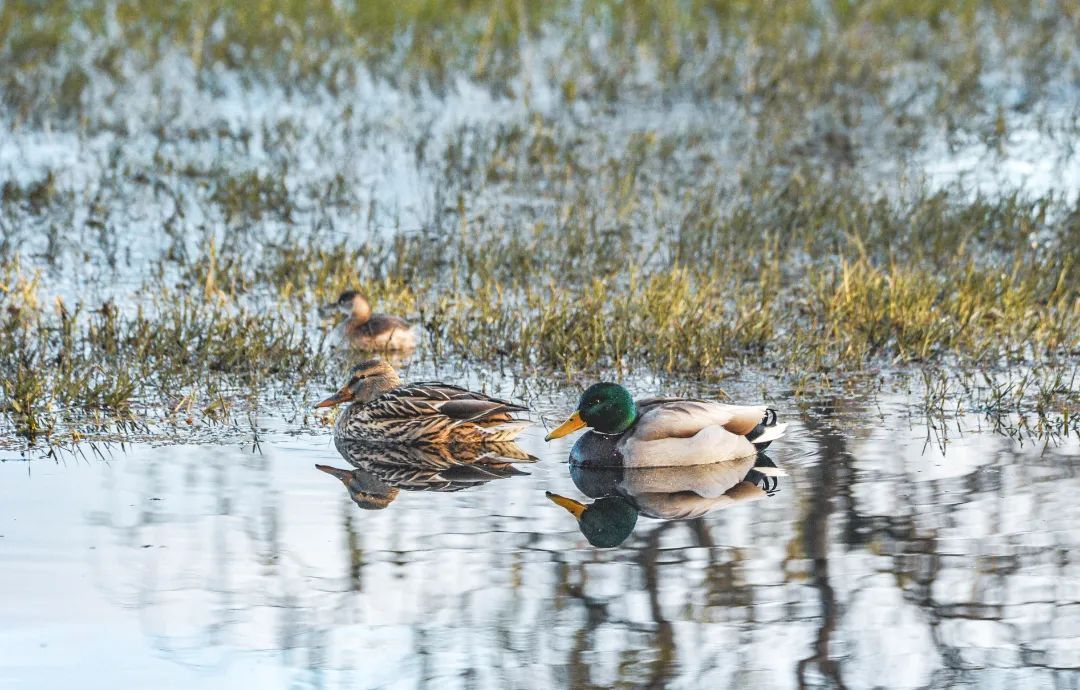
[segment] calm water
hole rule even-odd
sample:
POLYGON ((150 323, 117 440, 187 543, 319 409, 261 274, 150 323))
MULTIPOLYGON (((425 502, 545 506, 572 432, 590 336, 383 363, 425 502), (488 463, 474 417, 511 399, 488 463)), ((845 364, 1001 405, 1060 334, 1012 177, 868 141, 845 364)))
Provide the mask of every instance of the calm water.
MULTIPOLYGON (((348 467, 329 435, 271 418, 258 446, 132 444, 28 461, 0 437, 0 688, 517 688, 1080 687, 1080 443, 1074 438, 1050 444, 1005 438, 975 414, 932 429, 918 413, 922 398, 881 396, 773 402, 790 430, 767 454, 783 472, 774 490, 685 521, 639 517, 631 535, 616 549, 595 549, 547 492, 587 501, 567 470, 571 438, 545 445, 542 424, 523 437, 522 448, 540 460, 509 476, 443 478, 437 492, 374 490, 378 511, 358 508, 340 481, 314 466, 348 467)), ((996 85, 981 83, 1006 135, 989 144, 976 118, 951 136, 937 124, 913 137, 901 114, 923 117, 924 82, 897 74, 890 94, 837 94, 773 135, 741 88, 703 101, 680 95, 566 100, 561 39, 551 35, 537 45, 504 95, 460 77, 444 92, 396 87, 363 71, 348 88, 296 89, 223 68, 204 73, 184 50, 169 47, 151 64, 117 44, 123 80, 100 75, 108 44, 93 40, 62 53, 53 84, 73 60, 90 74, 77 125, 44 112, 41 124, 0 106, 0 186, 27 187, 52 179, 58 199, 7 219, 0 238, 3 251, 44 272, 42 304, 114 301, 132 311, 154 296, 139 287, 156 275, 183 295, 188 280, 177 257, 200 256, 209 241, 240 256, 305 243, 362 245, 370 237, 429 232, 441 242, 468 221, 505 223, 508 229, 563 222, 564 209, 580 188, 595 211, 642 234, 685 223, 687 189, 737 190, 758 174, 771 178, 822 154, 811 150, 836 129, 856 152, 832 173, 900 197, 923 187, 963 196, 1074 194, 1079 185, 1074 80, 1061 79, 1048 102, 1031 103, 1006 63, 996 85), (214 200, 213 189, 253 173, 280 180, 291 206, 234 219, 214 200), (678 143, 670 155, 644 154, 634 214, 608 207, 603 160, 625 160, 645 141, 678 143), (515 138, 556 149, 532 163, 515 138), (581 160, 580 178, 562 182, 564 162, 581 160)), ((561 420, 573 405, 568 397, 542 404, 534 419, 561 420)), ((1070 73, 1066 61, 1046 78, 1070 73)))
POLYGON ((1024 445, 984 430, 974 416, 951 423, 943 453, 940 434, 915 421, 905 400, 883 398, 872 404, 827 400, 779 406, 792 428, 768 453, 786 472, 774 494, 679 522, 641 517, 631 537, 615 550, 590 547, 570 514, 547 500, 545 490, 583 500, 565 465, 572 438, 544 445, 540 426, 523 438, 522 447, 541 459, 522 475, 493 479, 456 492, 400 492, 384 510, 358 509, 339 482, 313 465, 349 467, 326 436, 267 435, 260 447, 132 446, 98 457, 0 462, 0 688, 91 688, 390 687, 395 688, 704 687, 1077 687, 1080 683, 1080 512, 1077 443, 1024 445))

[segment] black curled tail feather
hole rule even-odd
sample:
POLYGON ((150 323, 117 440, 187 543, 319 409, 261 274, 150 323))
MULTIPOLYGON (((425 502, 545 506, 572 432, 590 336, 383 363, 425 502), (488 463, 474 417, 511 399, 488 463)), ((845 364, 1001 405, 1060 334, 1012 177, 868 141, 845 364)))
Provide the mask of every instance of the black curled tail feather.
MULTIPOLYGON (((772 408, 767 408, 761 422, 750 431, 745 437, 753 443, 755 439, 759 437, 764 433, 766 429, 777 425, 778 417, 776 410, 772 408)), ((764 450, 770 446, 772 441, 768 441, 758 444, 754 444, 757 450, 764 450)))

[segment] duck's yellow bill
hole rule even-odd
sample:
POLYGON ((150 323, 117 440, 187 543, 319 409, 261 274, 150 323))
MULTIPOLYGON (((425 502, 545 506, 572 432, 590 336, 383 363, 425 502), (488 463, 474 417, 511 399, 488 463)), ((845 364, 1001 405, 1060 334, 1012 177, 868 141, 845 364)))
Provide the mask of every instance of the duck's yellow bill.
POLYGON ((545 436, 545 441, 560 438, 587 426, 587 425, 581 417, 579 412, 575 411, 566 421, 545 436))
POLYGON ((546 497, 553 502, 570 512, 579 522, 586 508, 586 505, 575 500, 550 492, 545 492, 546 497))
POLYGON ((315 405, 315 408, 329 407, 353 400, 352 391, 346 386, 330 397, 322 401, 315 405))

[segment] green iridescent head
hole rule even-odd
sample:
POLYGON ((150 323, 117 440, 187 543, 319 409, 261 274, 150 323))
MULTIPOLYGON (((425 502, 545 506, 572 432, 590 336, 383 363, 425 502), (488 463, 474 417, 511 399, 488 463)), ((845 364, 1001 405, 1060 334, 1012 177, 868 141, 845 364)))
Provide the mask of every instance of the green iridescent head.
POLYGON ((581 396, 577 409, 568 420, 547 435, 544 440, 550 440, 564 436, 583 427, 588 427, 600 433, 611 434, 622 433, 631 427, 637 418, 637 407, 630 392, 620 384, 602 382, 590 386, 581 396))

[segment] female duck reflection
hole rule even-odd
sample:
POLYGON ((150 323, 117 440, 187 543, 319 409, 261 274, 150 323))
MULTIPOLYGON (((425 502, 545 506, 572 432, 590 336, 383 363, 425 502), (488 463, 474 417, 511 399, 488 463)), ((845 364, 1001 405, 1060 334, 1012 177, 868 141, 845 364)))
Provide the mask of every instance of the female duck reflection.
POLYGON ((453 492, 482 485, 493 480, 528 474, 516 468, 514 464, 535 462, 536 458, 512 442, 494 443, 481 446, 430 446, 420 447, 340 439, 335 442, 339 453, 354 467, 352 471, 319 464, 316 468, 339 479, 345 486, 352 500, 363 510, 377 510, 385 508, 396 499, 401 490, 418 491, 453 492))

